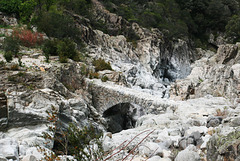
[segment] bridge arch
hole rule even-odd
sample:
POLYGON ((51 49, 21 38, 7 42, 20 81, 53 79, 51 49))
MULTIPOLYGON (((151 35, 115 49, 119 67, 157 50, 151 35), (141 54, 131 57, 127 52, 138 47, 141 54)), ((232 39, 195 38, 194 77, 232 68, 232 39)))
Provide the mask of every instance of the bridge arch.
POLYGON ((113 133, 120 132, 120 131, 132 128, 134 128, 138 117, 139 117, 145 114, 144 109, 139 106, 128 102, 126 103, 120 103, 113 106, 104 111, 103 116, 105 119, 107 123, 107 129, 108 131, 113 133))

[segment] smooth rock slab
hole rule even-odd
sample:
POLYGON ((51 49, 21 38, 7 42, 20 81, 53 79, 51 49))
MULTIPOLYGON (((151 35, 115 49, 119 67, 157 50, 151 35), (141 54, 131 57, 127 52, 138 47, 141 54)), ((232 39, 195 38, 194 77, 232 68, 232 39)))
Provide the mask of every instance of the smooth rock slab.
POLYGON ((2 156, 8 159, 18 160, 17 159, 19 158, 18 149, 18 143, 16 142, 17 141, 10 138, 4 138, 6 139, 1 139, 0 142, 0 156, 2 156))
POLYGON ((231 123, 231 125, 232 127, 236 127, 240 126, 240 117, 236 117, 238 118, 233 119, 231 123))

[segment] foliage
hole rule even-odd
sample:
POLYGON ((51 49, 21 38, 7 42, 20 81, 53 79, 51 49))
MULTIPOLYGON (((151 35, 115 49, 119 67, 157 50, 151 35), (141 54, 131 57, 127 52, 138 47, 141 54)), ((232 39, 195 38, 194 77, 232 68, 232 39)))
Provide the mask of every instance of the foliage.
POLYGON ((91 72, 89 73, 89 77, 90 79, 94 78, 98 79, 99 77, 99 73, 95 72, 91 72))
POLYGON ((103 83, 104 82, 108 81, 108 77, 107 76, 103 76, 101 79, 103 83))
POLYGON ((20 47, 19 42, 19 40, 14 37, 10 36, 12 37, 6 37, 3 44, 3 48, 5 52, 11 52, 15 55, 17 55, 19 51, 20 47))
POLYGON ((58 13, 52 12, 46 12, 44 13, 38 17, 37 24, 38 29, 43 32, 46 33, 47 36, 56 38, 60 39, 67 38, 71 38, 75 40, 76 41, 80 41, 78 35, 80 35, 78 30, 75 25, 73 19, 69 16, 58 13))
POLYGON ((102 136, 102 132, 98 131, 93 125, 87 126, 81 129, 76 126, 75 124, 71 123, 69 123, 69 125, 67 129, 63 129, 60 125, 61 125, 59 121, 58 115, 58 111, 53 105, 51 111, 47 111, 48 115, 48 121, 52 123, 52 125, 48 127, 50 133, 43 133, 43 138, 54 141, 54 150, 53 148, 54 153, 48 153, 43 149, 45 148, 37 147, 41 150, 40 151, 44 153, 44 159, 48 161, 54 160, 58 160, 59 159, 58 155, 73 155, 75 159, 84 161, 95 160, 103 155, 103 150, 101 140, 102 136))
POLYGON ((225 32, 225 27, 233 15, 240 15, 239 1, 233 0, 160 0, 142 1, 138 0, 134 1, 118 0, 101 0, 107 9, 121 16, 130 22, 136 22, 145 27, 150 28, 154 27, 159 29, 164 32, 168 39, 189 37, 193 39, 199 39, 204 44, 209 37, 202 36, 210 32, 225 32))
POLYGON ((6 63, 2 60, 1 62, 0 60, 0 67, 5 67, 6 63))
POLYGON ((68 58, 73 59, 73 60, 78 59, 78 54, 76 50, 76 46, 74 42, 69 39, 57 40, 59 39, 55 39, 53 40, 47 40, 44 44, 43 48, 43 52, 46 58, 46 60, 48 60, 50 55, 58 55, 61 63, 66 63, 68 58))
POLYGON ((89 71, 85 64, 82 64, 80 68, 81 70, 80 74, 81 72, 81 75, 87 76, 89 73, 89 71))
POLYGON ((68 57, 65 55, 63 54, 65 53, 59 53, 59 61, 62 63, 67 63, 68 61, 68 57))
POLYGON ((46 40, 43 45, 43 48, 42 49, 45 56, 48 55, 49 56, 50 55, 55 56, 59 55, 57 53, 57 45, 58 41, 54 39, 55 40, 46 40))
POLYGON ((19 14, 19 6, 20 6, 22 1, 18 0, 1 0, 0 3, 0 11, 10 14, 12 13, 19 14))
POLYGON ((1 0, 0 3, 0 11, 10 14, 14 14, 20 17, 21 21, 25 23, 27 23, 29 21, 30 17, 33 13, 35 7, 37 3, 36 4, 36 0, 1 0))
POLYGON ((10 51, 4 53, 4 58, 5 58, 7 62, 11 62, 13 58, 13 53, 10 51))
POLYGON ((97 59, 92 62, 95 67, 96 72, 104 70, 112 70, 111 66, 109 62, 108 63, 104 61, 106 60, 100 58, 101 59, 97 59))
POLYGON ((91 15, 91 10, 92 4, 91 0, 64 0, 66 1, 61 1, 60 4, 66 9, 75 13, 83 16, 88 17, 91 15))
POLYGON ((35 7, 37 3, 36 4, 36 0, 22 0, 22 2, 19 6, 19 15, 21 19, 22 22, 27 23, 29 22, 30 18, 33 13, 35 7))
MULTIPOLYGON (((240 0, 150 0, 137 0, 133 1, 121 0, 100 0, 110 12, 116 13, 131 23, 136 22, 144 27, 150 28, 154 27, 160 29, 165 35, 170 40, 174 38, 183 38, 188 37, 195 41, 198 40, 199 46, 205 46, 208 38, 205 35, 210 33, 227 32, 227 36, 234 39, 234 42, 239 41, 238 25, 240 12, 240 0)), ((83 17, 88 19, 90 24, 93 29, 98 29, 111 35, 124 34, 131 43, 136 46, 138 38, 128 33, 129 28, 126 27, 128 23, 122 25, 121 31, 117 31, 101 19, 96 19, 92 11, 93 5, 91 0, 0 0, 0 11, 17 15, 23 23, 29 24, 30 22, 36 25, 40 31, 45 32, 48 36, 60 39, 67 38, 73 39, 76 43, 81 44, 81 35, 75 25, 72 17, 67 15, 65 11, 69 11, 69 13, 78 14, 83 17)))
POLYGON ((19 40, 20 44, 26 47, 35 47, 37 45, 41 45, 43 42, 43 34, 37 32, 33 33, 32 31, 28 30, 14 30, 13 33, 13 37, 19 40))
POLYGON ((64 40, 59 40, 57 44, 57 52, 59 55, 59 56, 63 55, 61 56, 66 56, 67 58, 74 59, 75 56, 77 55, 76 50, 76 46, 74 42, 69 39, 62 39, 64 40))
POLYGON ((228 114, 229 113, 227 109, 225 107, 223 110, 219 109, 216 109, 216 116, 221 116, 226 117, 228 114))
POLYGON ((124 1, 116 0, 112 1, 108 0, 103 0, 104 4, 106 5, 107 9, 118 14, 118 15, 122 16, 127 20, 130 22, 136 22, 140 24, 140 25, 148 28, 155 27, 153 28, 158 28, 161 30, 166 30, 170 31, 164 34, 170 38, 175 37, 180 37, 188 35, 188 28, 185 21, 184 20, 185 16, 181 11, 178 4, 173 0, 161 1, 163 0, 143 1, 124 1), (118 7, 115 6, 120 6, 118 7))
POLYGON ((96 130, 93 125, 88 126, 90 127, 85 127, 82 129, 77 128, 74 124, 70 124, 69 127, 68 131, 69 133, 69 141, 70 145, 69 150, 70 153, 68 154, 74 154, 76 159, 79 160, 85 160, 87 161, 91 160, 95 160, 98 158, 103 155, 103 150, 101 141, 102 135, 102 133, 96 130))
POLYGON ((234 42, 239 41, 240 41, 240 17, 239 15, 235 15, 233 16, 232 16, 230 20, 228 22, 226 26, 226 32, 228 36, 232 38, 234 42))

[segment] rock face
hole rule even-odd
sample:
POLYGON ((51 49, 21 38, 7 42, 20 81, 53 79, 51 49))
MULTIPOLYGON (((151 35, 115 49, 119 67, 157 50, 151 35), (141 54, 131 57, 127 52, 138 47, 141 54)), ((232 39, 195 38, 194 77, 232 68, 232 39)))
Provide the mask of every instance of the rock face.
POLYGON ((225 160, 239 160, 240 152, 239 150, 240 146, 240 131, 237 131, 230 133, 226 136, 220 135, 214 135, 209 141, 207 145, 207 159, 210 160, 222 161, 225 160))
MULTIPOLYGON (((122 72, 125 77, 128 84, 135 88, 142 89, 145 91, 155 91, 156 95, 162 94, 162 97, 169 97, 168 92, 168 88, 169 82, 175 81, 177 79, 186 77, 191 71, 190 63, 197 57, 187 42, 179 39, 169 42, 158 29, 146 29, 141 27, 135 23, 131 24, 124 20, 120 17, 107 11, 97 0, 94 0, 96 19, 100 19, 107 24, 108 29, 111 30, 111 35, 103 33, 102 31, 94 30, 88 25, 80 23, 78 25, 83 35, 83 39, 87 42, 90 53, 88 54, 94 58, 102 58, 111 63, 113 69, 118 72, 122 72), (133 32, 140 39, 129 41, 128 38, 128 34, 123 32, 122 35, 116 35, 115 32, 120 30, 124 27, 127 32, 133 32)), ((75 16, 76 21, 78 22, 82 21, 82 19, 75 16)))
MULTIPOLYGON (((48 142, 42 137, 44 132, 50 132, 47 126, 49 123, 47 119, 48 115, 45 111, 51 111, 53 105, 58 112, 59 118, 63 125, 67 124, 70 122, 76 122, 81 127, 89 125, 90 108, 89 110, 86 100, 88 96, 83 93, 83 97, 80 95, 74 95, 64 86, 68 83, 74 84, 73 85, 74 92, 75 91, 82 87, 81 77, 72 75, 71 74, 78 72, 78 66, 74 66, 77 64, 67 65, 59 68, 59 66, 52 66, 50 70, 46 73, 35 69, 29 66, 32 59, 27 59, 29 64, 26 65, 29 67, 27 72, 24 68, 20 68, 14 71, 10 70, 7 64, 4 68, 0 68, 1 78, 0 80, 1 88, 0 98, 0 155, 2 160, 22 160, 20 159, 27 160, 27 159, 34 160, 40 160, 44 155, 38 151, 36 145, 46 148, 52 149, 55 142, 51 141, 47 144, 44 143, 48 142), (73 79, 63 79, 63 75, 67 75, 73 79), (72 70, 65 70, 70 68, 72 70), (76 68, 71 68, 73 66, 76 68), (77 86, 80 88, 75 88, 77 86)), ((32 65, 37 62, 32 61, 32 65)), ((25 63, 25 59, 23 59, 23 63, 25 63)))
MULTIPOLYGON (((136 48, 133 48, 131 43, 126 41, 126 38, 123 36, 110 36, 103 33, 99 31, 95 30, 95 36, 91 46, 90 47, 90 55, 97 58, 103 58, 107 61, 111 62, 112 67, 114 70, 123 72, 126 78, 128 83, 136 88, 149 89, 165 93, 167 89, 166 86, 161 85, 165 82, 168 84, 169 81, 173 81, 179 78, 184 78, 189 74, 191 70, 190 65, 191 57, 193 57, 193 52, 188 47, 187 43, 181 40, 168 44, 161 40, 161 33, 154 31, 143 31, 142 35, 151 35, 149 36, 145 36, 140 40, 139 40, 136 48)), ((133 27, 136 27, 137 24, 133 24, 133 27)))
POLYGON ((18 23, 16 18, 15 17, 9 16, 1 12, 0 13, 0 24, 5 25, 16 26, 18 23))
MULTIPOLYGON (((239 71, 239 67, 240 53, 238 47, 239 44, 233 45, 227 44, 229 45, 220 45, 216 54, 209 51, 205 52, 205 56, 199 60, 196 61, 192 66, 192 71, 190 75, 185 79, 181 80, 177 80, 171 87, 171 97, 173 98, 180 99, 184 100, 185 99, 201 97, 205 95, 210 94, 214 96, 223 96, 227 97, 236 102, 239 98, 240 86, 239 71)), ((199 50, 200 53, 205 51, 199 50)))

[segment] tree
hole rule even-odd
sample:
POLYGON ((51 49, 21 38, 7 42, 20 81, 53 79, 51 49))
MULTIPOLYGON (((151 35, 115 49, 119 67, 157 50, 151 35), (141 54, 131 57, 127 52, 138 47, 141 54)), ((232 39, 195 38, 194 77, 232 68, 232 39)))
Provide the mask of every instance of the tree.
POLYGON ((69 16, 58 13, 52 12, 46 12, 42 14, 37 21, 37 25, 39 30, 45 32, 49 37, 53 37, 61 39, 66 38, 72 38, 77 41, 78 40, 79 32, 74 23, 73 19, 69 16))
POLYGON ((234 42, 239 41, 240 41, 240 16, 238 15, 234 15, 228 22, 225 28, 226 28, 226 30, 227 36, 228 36, 232 38, 234 42))

